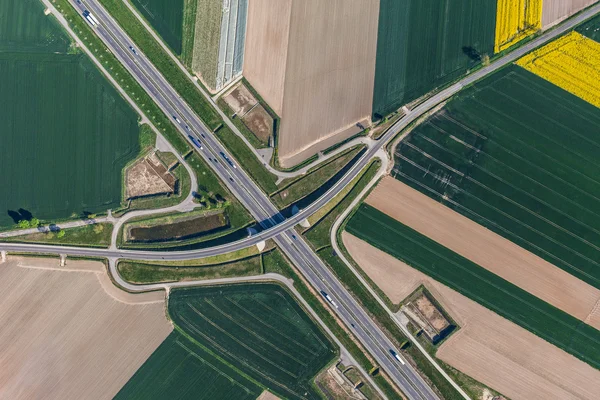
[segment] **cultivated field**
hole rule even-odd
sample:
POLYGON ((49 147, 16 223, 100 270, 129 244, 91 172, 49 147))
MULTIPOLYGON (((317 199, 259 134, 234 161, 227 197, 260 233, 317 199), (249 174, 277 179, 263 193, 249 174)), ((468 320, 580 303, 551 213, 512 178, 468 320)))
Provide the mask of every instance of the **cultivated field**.
POLYGON ((4 1, 0 3, 0 52, 23 52, 64 53, 68 50, 70 43, 69 39, 58 27, 56 21, 51 18, 44 15, 44 7, 41 1, 26 0, 28 1, 4 1))
POLYGON ((216 354, 226 362, 266 387, 274 393, 286 398, 320 398, 311 385, 312 378, 335 357, 335 347, 287 292, 277 284, 253 284, 178 290, 172 292, 169 299, 169 313, 176 326, 208 350, 216 354))
POLYGON ((567 18, 586 7, 598 1, 599 0, 543 0, 542 26, 545 30, 567 18))
POLYGON ((518 65, 596 106, 600 108, 600 43, 574 31, 534 51, 517 61, 518 65))
POLYGON ((494 50, 497 2, 476 0, 381 0, 377 49, 373 113, 385 115, 434 89, 455 79, 477 64, 483 54, 491 55, 494 50))
POLYGON ((600 123, 600 109, 517 66, 512 66, 479 83, 448 104, 446 108, 415 129, 396 150, 396 163, 392 173, 394 177, 506 238, 591 285, 600 288, 600 215, 597 211, 600 207, 600 142, 596 130, 600 123))
POLYGON ((368 204, 451 250, 548 303, 564 311, 600 330, 600 318, 591 314, 600 301, 600 291, 504 238, 393 178, 387 176, 377 187, 366 200, 368 204))
POLYGON ((8 399, 111 399, 168 335, 172 329, 165 317, 164 293, 159 292, 139 297, 124 292, 116 288, 107 276, 104 265, 97 262, 68 261, 66 267, 60 267, 57 259, 11 259, 0 266, 0 287, 3 297, 0 307, 0 358, 7 367, 0 369, 0 397, 8 399))
POLYGON ((596 368, 600 369, 600 331, 588 325, 485 269, 370 206, 363 204, 349 221, 347 227, 348 232, 366 241, 452 289, 481 304, 492 311, 526 329, 596 368))
POLYGON ((184 0, 131 0, 132 3, 149 22, 156 31, 176 54, 181 54, 182 50, 183 23, 184 11, 184 0))
POLYGON ((343 0, 284 0, 274 11, 271 1, 260 0, 249 2, 247 33, 244 67, 244 75, 269 105, 281 118, 277 142, 279 162, 283 167, 291 167, 334 144, 359 132, 358 123, 369 126, 371 115, 379 0, 357 0, 350 2, 343 0))
POLYGON ((495 52, 505 50, 531 34, 541 29, 542 23, 542 0, 498 0, 498 6, 496 22, 495 52))
POLYGON ((375 283, 393 302, 400 302, 423 283, 436 299, 460 326, 460 330, 442 344, 436 355, 443 361, 514 400, 547 399, 557 400, 572 399, 596 399, 600 389, 600 372, 536 336, 454 291, 400 261, 347 233, 343 233, 343 240, 352 257, 375 283))
POLYGON ((202 347, 195 344, 179 332, 175 330, 148 359, 116 396, 116 400, 184 399, 209 400, 217 399, 244 400, 253 400, 259 397, 263 389, 226 364, 202 347))
POLYGON ((3 172, 0 177, 0 226, 4 227, 14 224, 11 214, 17 219, 28 212, 41 219, 56 219, 79 215, 84 211, 99 212, 119 205, 121 198, 121 174, 123 167, 139 152, 137 115, 105 79, 86 56, 79 54, 66 54, 69 41, 53 17, 44 15, 42 5, 36 1, 2 2, 0 13, 5 12, 7 24, 0 24, 0 73, 4 82, 0 94, 0 130, 3 134, 0 149, 0 168, 3 172))

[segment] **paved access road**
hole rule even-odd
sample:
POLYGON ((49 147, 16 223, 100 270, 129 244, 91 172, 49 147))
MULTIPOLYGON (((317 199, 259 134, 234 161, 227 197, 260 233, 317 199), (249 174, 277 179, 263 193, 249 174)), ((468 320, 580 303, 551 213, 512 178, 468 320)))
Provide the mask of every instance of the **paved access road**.
MULTIPOLYGON (((107 46, 160 107, 164 113, 170 117, 184 137, 189 138, 192 145, 260 224, 267 230, 284 222, 284 218, 270 200, 229 154, 198 117, 136 46, 120 27, 96 0, 71 0, 71 4, 82 14, 107 46)), ((324 291, 333 299, 332 304, 333 309, 344 323, 353 330, 356 336, 403 392, 411 399, 437 399, 437 397, 420 376, 410 365, 396 359, 389 352, 394 348, 391 342, 383 333, 303 239, 295 234, 293 229, 289 226, 273 237, 280 248, 317 291, 324 291)), ((55 248, 53 252, 61 251, 55 248)))
POLYGON ((75 8, 82 12, 87 9, 100 21, 94 28, 98 35, 168 116, 172 118, 183 136, 191 135, 202 143, 202 150, 198 149, 199 154, 209 163, 234 194, 261 224, 265 230, 256 236, 227 245, 214 248, 184 252, 155 252, 91 249, 36 245, 2 244, 0 249, 7 250, 46 252, 105 257, 157 260, 191 259, 224 253, 250 246, 268 238, 273 238, 288 257, 299 269, 316 290, 326 292, 332 300, 333 309, 410 399, 436 399, 437 397, 412 367, 394 358, 389 351, 394 346, 300 236, 296 236, 291 228, 321 207, 343 189, 389 140, 436 105, 449 98, 467 85, 514 61, 527 52, 561 34, 599 11, 600 5, 595 6, 490 65, 481 69, 459 82, 434 95, 411 111, 391 128, 382 139, 370 147, 366 153, 337 184, 313 204, 292 218, 285 220, 268 198, 242 169, 237 167, 236 162, 143 54, 135 46, 118 25, 95 0, 70 0, 75 8))

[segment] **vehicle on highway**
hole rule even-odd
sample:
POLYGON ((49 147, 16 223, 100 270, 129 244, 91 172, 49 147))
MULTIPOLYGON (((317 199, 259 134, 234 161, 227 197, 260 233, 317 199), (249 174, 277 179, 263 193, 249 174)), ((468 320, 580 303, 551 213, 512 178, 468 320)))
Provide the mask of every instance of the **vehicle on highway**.
POLYGON ((203 138, 206 138, 204 134, 202 132, 201 135, 203 138))
POLYGON ((201 150, 203 149, 203 147, 200 141, 193 136, 192 135, 188 135, 188 137, 192 142, 195 146, 201 150))
POLYGON ((88 22, 93 26, 95 26, 99 25, 99 21, 87 10, 83 10, 83 15, 88 22))
POLYGON ((236 168, 237 168, 235 164, 232 162, 230 158, 226 156, 224 152, 220 152, 220 153, 223 158, 231 167, 236 168))
POLYGON ((129 48, 136 56, 137 54, 137 52, 133 46, 129 46, 129 48))
POLYGON ((188 125, 185 125, 185 129, 188 131, 190 131, 190 129, 188 125))
POLYGON ((336 309, 339 308, 337 304, 335 302, 327 293, 322 290, 321 289, 321 294, 325 297, 327 301, 331 303, 336 309))
POLYGON ((181 123, 177 116, 173 115, 172 114, 172 118, 178 123, 181 124, 181 123))
POLYGON ((405 365, 405 363, 400 357, 394 350, 390 349, 389 351, 392 356, 403 365, 405 365))

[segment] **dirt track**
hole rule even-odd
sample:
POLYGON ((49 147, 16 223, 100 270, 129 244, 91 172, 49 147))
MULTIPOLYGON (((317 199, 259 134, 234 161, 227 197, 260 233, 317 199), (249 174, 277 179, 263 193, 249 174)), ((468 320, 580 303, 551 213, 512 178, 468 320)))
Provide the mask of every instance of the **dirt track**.
POLYGON ((423 283, 462 328, 443 344, 436 355, 443 361, 514 400, 546 399, 597 399, 600 392, 600 371, 577 359, 522 328, 417 271, 398 260, 344 231, 343 241, 350 254, 367 274, 392 301, 399 302, 423 283))
POLYGON ((600 301, 600 290, 576 278, 552 264, 529 252, 480 225, 448 208, 393 178, 386 176, 367 199, 367 203, 448 248, 560 309, 600 329, 600 315, 589 316, 600 301))
POLYGON ((106 275, 104 264, 70 261, 64 270, 58 270, 58 259, 46 259, 36 261, 31 259, 11 260, 0 265, 0 291, 2 295, 0 308, 0 399, 111 399, 172 330, 165 316, 164 301, 156 302, 159 296, 144 297, 142 301, 154 301, 154 304, 136 305, 123 304, 122 300, 139 301, 127 293, 119 301, 109 296, 99 282, 98 275, 106 275), (19 263, 33 267, 19 267, 19 263))
POLYGON ((581 10, 586 7, 598 1, 599 0, 543 0, 542 25, 543 29, 546 29, 556 24, 581 10))

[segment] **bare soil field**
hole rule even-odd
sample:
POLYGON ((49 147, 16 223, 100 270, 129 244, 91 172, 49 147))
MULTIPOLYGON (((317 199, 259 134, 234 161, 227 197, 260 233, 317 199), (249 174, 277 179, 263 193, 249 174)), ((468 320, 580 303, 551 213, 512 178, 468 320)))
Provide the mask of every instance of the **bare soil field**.
POLYGON ((270 138, 273 133, 274 120, 267 112, 261 104, 257 105, 242 118, 243 122, 256 137, 263 142, 268 143, 270 138))
POLYGON ((543 0, 542 23, 542 28, 546 29, 554 25, 571 16, 581 10, 598 1, 599 0, 543 0))
POLYGON ((129 167, 126 172, 126 190, 128 199, 153 195, 160 194, 173 193, 176 182, 176 178, 172 174, 168 172, 166 168, 154 153, 139 160, 129 167))
POLYGON ((259 102, 246 87, 241 83, 240 83, 223 96, 223 99, 232 110, 237 114, 243 116, 259 102))
POLYGON ((367 203, 406 225, 530 293, 600 330, 600 314, 596 309, 600 301, 600 290, 597 289, 491 231, 399 181, 387 176, 367 198, 367 203))
POLYGON ((393 302, 400 302, 422 283, 459 325, 461 329, 442 344, 437 353, 437 357, 457 369, 512 399, 596 399, 600 389, 600 371, 579 360, 513 323, 406 265, 402 262, 344 231, 342 239, 350 254, 363 270, 393 302))
POLYGON ((266 391, 263 391, 259 397, 258 396, 257 400, 279 400, 279 397, 278 397, 270 392, 266 391))
POLYGON ((284 0, 274 8, 271 1, 259 0, 249 3, 244 72, 247 79, 281 118, 278 142, 279 163, 284 167, 290 167, 326 148, 337 141, 342 140, 356 133, 355 126, 360 121, 366 126, 370 125, 375 72, 375 61, 380 0, 284 0))
POLYGON ((139 297, 121 291, 112 285, 101 262, 67 261, 66 267, 60 267, 57 259, 11 258, 0 266, 0 290, 3 296, 0 306, 0 366, 0 399, 111 399, 169 334, 172 328, 165 316, 164 293, 153 293, 139 297))
POLYGON ((283 105, 284 85, 288 50, 289 24, 293 0, 282 0, 278 1, 277 7, 273 7, 272 0, 251 0, 248 5, 245 48, 243 72, 244 76, 273 110, 281 118, 283 105))

